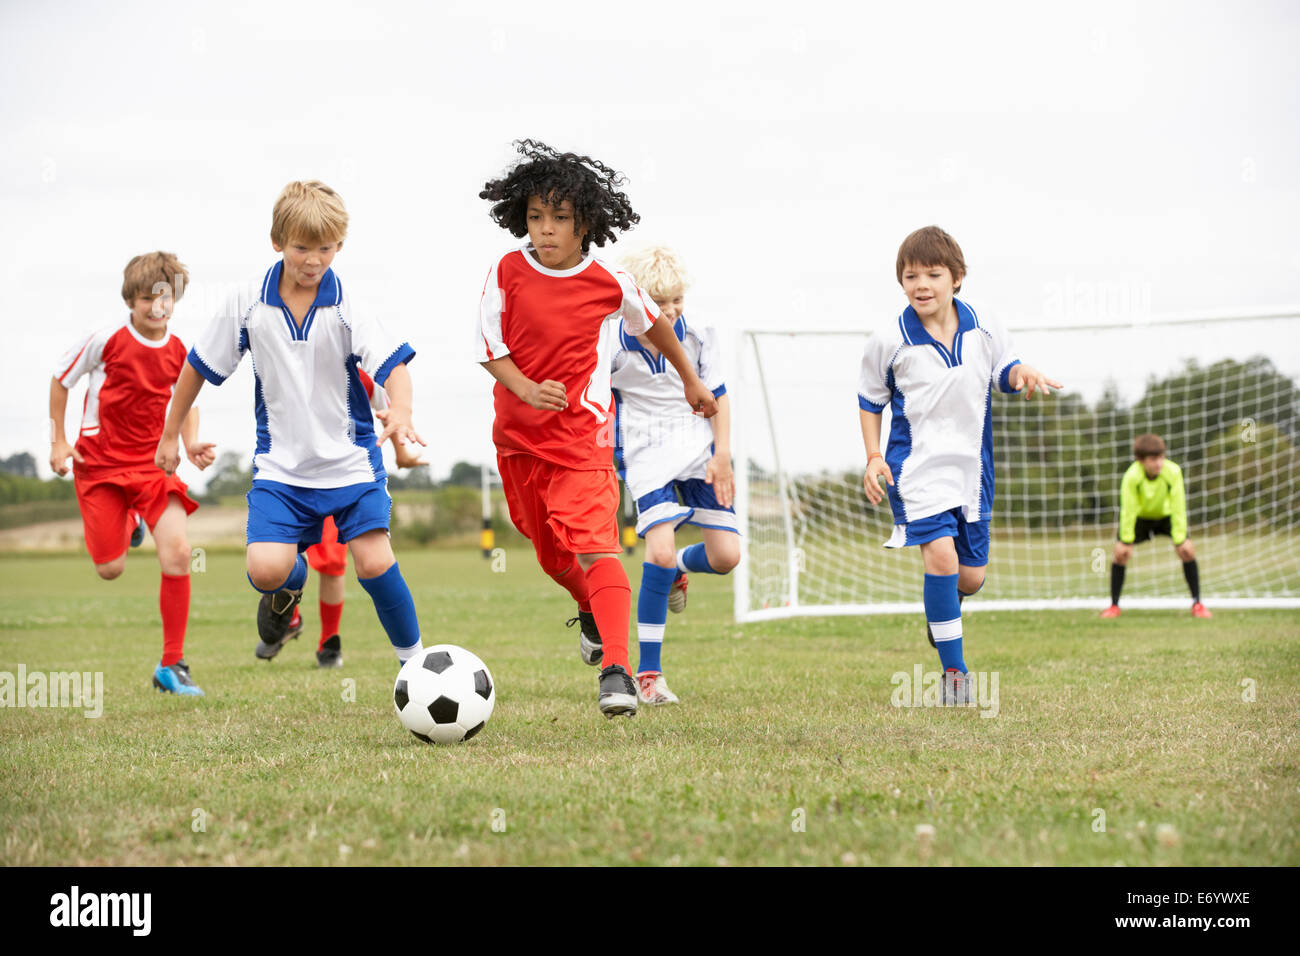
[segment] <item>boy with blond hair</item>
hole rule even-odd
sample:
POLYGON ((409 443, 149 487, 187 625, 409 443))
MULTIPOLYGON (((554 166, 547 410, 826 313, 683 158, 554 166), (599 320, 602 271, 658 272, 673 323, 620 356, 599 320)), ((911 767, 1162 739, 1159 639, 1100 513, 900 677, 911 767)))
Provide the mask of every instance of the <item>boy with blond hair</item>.
MULTIPOLYGON (((50 416, 54 430, 49 465, 59 476, 66 475, 70 456, 87 549, 101 578, 109 581, 121 575, 138 516, 154 534, 161 571, 159 602, 163 631, 163 654, 151 681, 159 691, 202 697, 183 657, 191 593, 189 573, 191 554, 186 534, 186 517, 197 509, 183 482, 170 471, 165 474, 154 464, 154 453, 177 378, 185 359, 185 347, 167 328, 176 302, 182 295, 189 274, 174 254, 160 251, 134 257, 125 268, 121 294, 129 312, 125 323, 96 331, 67 352, 60 361, 50 389, 50 416), (65 437, 67 393, 83 375, 90 376, 80 432, 74 448, 65 437)), ((202 470, 214 460, 214 444, 197 442, 198 410, 188 408, 177 420, 190 462, 202 470)))
POLYGON ((910 304, 896 319, 873 331, 864 350, 858 387, 862 435, 868 460, 863 482, 866 495, 874 507, 884 498, 879 481, 885 479, 895 520, 894 533, 884 547, 920 546, 924 567, 923 601, 929 635, 943 666, 943 704, 973 704, 973 685, 962 654, 961 600, 982 588, 988 559, 989 523, 994 497, 991 389, 1031 396, 1062 385, 1018 360, 1006 331, 956 296, 967 270, 961 249, 949 234, 933 225, 913 232, 903 241, 896 258, 896 276, 910 304), (888 450, 881 452, 881 421, 886 405, 892 410, 888 450))
POLYGON ((391 508, 379 446, 385 439, 422 441, 411 426, 411 380, 405 365, 414 355, 413 349, 353 303, 330 266, 346 238, 348 217, 340 196, 320 181, 288 183, 273 208, 271 235, 272 248, 282 256, 251 289, 229 302, 190 351, 157 452, 158 465, 170 474, 176 468, 178 426, 206 380, 220 386, 235 370, 246 352, 254 358, 256 443, 248 505, 246 565, 250 584, 263 595, 259 608, 257 657, 268 660, 285 640, 308 574, 302 552, 320 539, 324 517, 334 516, 340 541, 349 545, 360 584, 369 593, 399 661, 407 660, 421 650, 419 625, 411 595, 397 565, 387 534, 391 508), (360 375, 362 370, 388 391, 388 412, 372 416, 360 375), (386 425, 378 438, 373 424, 376 416, 386 425))
POLYGON ((1180 560, 1192 600, 1191 612, 1194 617, 1207 619, 1213 616, 1200 600, 1199 573, 1194 547, 1189 537, 1185 487, 1180 466, 1165 458, 1166 444, 1159 435, 1148 433, 1137 436, 1133 444, 1134 461, 1122 477, 1120 520, 1111 569, 1111 604, 1100 614, 1104 618, 1117 618, 1121 612, 1119 604, 1127 566, 1135 546, 1160 535, 1169 537, 1180 560))
POLYGON ((491 215, 499 225, 530 243, 501 257, 490 270, 483 288, 476 338, 476 358, 495 379, 493 440, 512 522, 533 543, 540 566, 579 604, 580 653, 585 663, 603 666, 598 679, 598 707, 604 716, 636 715, 638 693, 628 670, 630 586, 621 562, 617 527, 618 487, 611 457, 614 408, 609 369, 620 317, 631 334, 644 334, 680 373, 688 406, 708 418, 717 413, 716 399, 700 379, 667 322, 659 321, 659 310, 625 273, 590 255, 590 245, 602 246, 640 220, 620 187, 623 177, 599 161, 527 140, 516 142, 523 160, 501 177, 487 183, 479 195, 493 203, 491 215))
POLYGON ((653 245, 637 249, 620 261, 637 285, 650 295, 687 355, 699 377, 718 402, 718 413, 704 423, 683 400, 684 382, 646 335, 635 335, 621 321, 612 366, 612 385, 617 409, 615 462, 637 509, 636 532, 647 542, 636 611, 640 655, 636 684, 640 703, 659 705, 679 702, 663 675, 661 656, 668 610, 680 613, 686 604, 687 572, 728 574, 739 561, 738 525, 733 507, 734 481, 730 456, 729 403, 714 329, 688 326, 684 317, 684 293, 690 282, 678 256, 667 246, 653 245), (678 550, 674 530, 685 523, 701 527, 704 541, 678 550))

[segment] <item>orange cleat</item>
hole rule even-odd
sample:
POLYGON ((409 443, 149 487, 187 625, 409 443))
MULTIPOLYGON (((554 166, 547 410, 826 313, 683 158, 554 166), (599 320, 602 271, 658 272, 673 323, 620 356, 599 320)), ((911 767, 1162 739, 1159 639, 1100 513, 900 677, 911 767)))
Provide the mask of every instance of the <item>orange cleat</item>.
POLYGON ((1208 619, 1213 617, 1212 613, 1199 601, 1193 604, 1191 611, 1193 617, 1203 619, 1208 619))
POLYGON ((1122 612, 1120 608, 1117 604, 1112 604, 1099 615, 1103 618, 1109 619, 1119 617, 1122 612))

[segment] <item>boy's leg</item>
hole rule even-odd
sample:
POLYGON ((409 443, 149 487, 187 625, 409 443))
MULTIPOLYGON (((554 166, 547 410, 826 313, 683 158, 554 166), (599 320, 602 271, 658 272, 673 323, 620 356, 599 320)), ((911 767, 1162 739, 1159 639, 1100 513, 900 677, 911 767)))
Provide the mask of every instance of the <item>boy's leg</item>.
POLYGON ((1119 617, 1120 612, 1119 603, 1125 578, 1127 564, 1133 552, 1133 545, 1117 540, 1114 549, 1110 580, 1111 600, 1110 606, 1102 613, 1102 617, 1109 618, 1119 617))
POLYGON ((320 576, 319 607, 321 623, 321 633, 316 654, 319 667, 342 667, 340 628, 345 596, 345 582, 343 574, 331 575, 322 572, 320 576))
MULTIPOLYGON (((380 621, 399 660, 406 661, 422 650, 420 629, 412 596, 399 568, 386 530, 372 529, 347 540, 353 559, 359 582, 371 597, 380 621)), ((340 539, 347 532, 340 525, 340 539)))
POLYGON ((923 598, 927 623, 932 633, 944 670, 968 671, 963 658, 961 610, 958 594, 959 566, 953 537, 941 537, 921 544, 921 548, 925 572, 923 598))
POLYGON ((1182 543, 1176 546, 1176 552, 1182 563, 1183 572, 1193 601, 1192 612, 1195 617, 1208 618, 1212 616, 1211 612, 1205 608, 1200 599, 1199 580, 1199 572, 1194 549, 1190 539, 1185 539, 1182 543))
POLYGON ((186 531, 186 517, 199 507, 186 493, 186 486, 174 476, 165 476, 160 472, 145 478, 128 496, 133 497, 132 506, 153 533, 161 572, 159 603, 163 632, 163 654, 153 676, 153 684, 160 690, 180 694, 203 696, 203 691, 194 683, 183 657, 191 598, 190 562, 191 554, 186 531))
POLYGON ((638 690, 641 700, 648 703, 668 703, 667 696, 655 693, 655 678, 662 675, 661 654, 668 609, 669 595, 677 573, 674 528, 674 521, 664 521, 645 530, 645 558, 637 605, 637 624, 639 648, 639 662, 637 670, 638 690))
POLYGON ((88 481, 74 477, 76 495, 83 522, 83 536, 97 574, 104 580, 114 580, 124 572, 128 541, 126 529, 127 497, 122 487, 110 480, 88 481))

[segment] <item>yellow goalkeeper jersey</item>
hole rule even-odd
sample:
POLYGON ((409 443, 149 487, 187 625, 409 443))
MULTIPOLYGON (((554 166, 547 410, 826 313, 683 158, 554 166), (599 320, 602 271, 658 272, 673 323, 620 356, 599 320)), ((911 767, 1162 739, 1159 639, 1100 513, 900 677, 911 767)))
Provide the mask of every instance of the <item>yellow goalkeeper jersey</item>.
POLYGON ((1171 518, 1171 541, 1177 546, 1187 538, 1187 515, 1184 483, 1180 466, 1166 458, 1159 475, 1154 479, 1147 478, 1141 461, 1134 461, 1125 473, 1121 483, 1121 508, 1119 537, 1122 542, 1133 543, 1136 533, 1135 527, 1137 518, 1152 519, 1171 518))

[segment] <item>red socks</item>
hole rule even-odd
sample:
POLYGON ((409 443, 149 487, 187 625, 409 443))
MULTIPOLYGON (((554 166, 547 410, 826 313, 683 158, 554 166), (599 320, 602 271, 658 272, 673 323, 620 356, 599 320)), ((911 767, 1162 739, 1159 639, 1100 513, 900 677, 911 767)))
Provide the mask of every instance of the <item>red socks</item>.
POLYGON ((628 648, 628 635, 631 604, 631 591, 629 582, 621 563, 615 558, 603 558, 592 565, 585 575, 587 588, 590 594, 590 606, 603 642, 602 668, 617 664, 629 671, 628 648))
POLYGON ((342 601, 337 604, 329 604, 322 600, 319 605, 321 624, 321 635, 318 650, 324 646, 325 641, 332 636, 338 634, 344 605, 342 601))
POLYGON ((163 573, 161 577, 161 582, 159 603, 163 628, 163 653, 161 665, 165 667, 172 665, 182 658, 191 596, 191 584, 189 575, 170 575, 163 573))
POLYGON ((581 611, 592 612, 589 595, 590 586, 587 574, 583 572, 575 556, 568 570, 558 573, 550 573, 554 580, 568 591, 577 603, 581 611))

